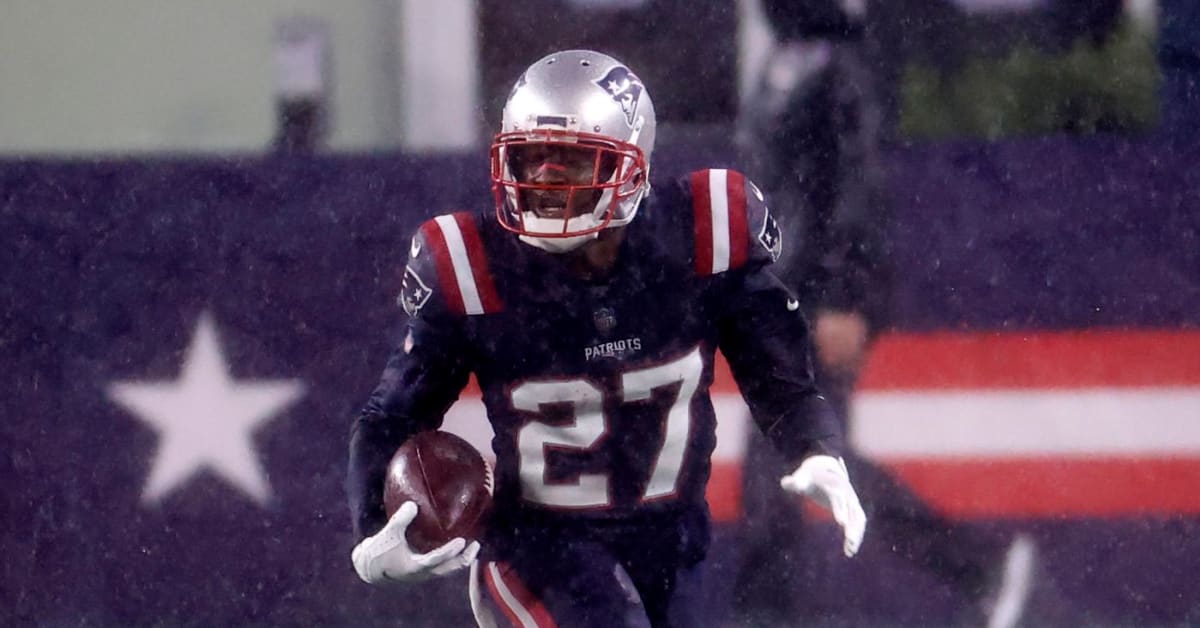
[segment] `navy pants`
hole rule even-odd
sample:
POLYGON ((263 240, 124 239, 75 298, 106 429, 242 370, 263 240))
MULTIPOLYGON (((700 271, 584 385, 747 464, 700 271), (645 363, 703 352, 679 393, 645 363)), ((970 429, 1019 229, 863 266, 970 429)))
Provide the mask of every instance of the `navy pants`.
POLYGON ((634 628, 703 627, 711 624, 704 615, 702 576, 708 534, 707 513, 700 522, 690 517, 669 523, 632 525, 610 524, 596 528, 542 529, 511 535, 505 541, 495 542, 471 569, 472 607, 480 626, 634 628))

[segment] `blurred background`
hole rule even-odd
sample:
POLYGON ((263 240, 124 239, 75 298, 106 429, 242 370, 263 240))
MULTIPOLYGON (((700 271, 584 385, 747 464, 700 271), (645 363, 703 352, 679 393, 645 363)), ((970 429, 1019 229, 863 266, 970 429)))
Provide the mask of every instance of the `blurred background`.
MULTIPOLYGON (((599 49, 625 61, 643 78, 660 114, 655 178, 707 167, 743 167, 736 129, 778 41, 758 0, 443 0, 278 0, 206 2, 4 0, 0 27, 0 401, 3 571, 0 575, 0 624, 18 626, 471 626, 462 577, 390 591, 360 584, 349 563, 352 540, 342 485, 349 423, 373 385, 404 314, 395 306, 410 233, 424 219, 450 210, 491 208, 486 151, 511 84, 525 66, 553 49, 599 49)), ((895 276, 887 321, 864 369, 850 428, 855 442, 946 516, 984 535, 1032 534, 1040 548, 1034 625, 1200 625, 1200 215, 1200 4, 1192 0, 893 0, 865 3, 866 61, 877 81, 889 253, 895 276)), ((812 557, 822 580, 807 591, 819 626, 963 625, 963 598, 869 538, 860 558, 842 562, 832 539, 812 557)), ((715 388, 722 429, 710 497, 717 523, 710 602, 715 617, 726 618, 737 556, 744 413, 730 382, 715 388)), ((488 438, 477 400, 463 399, 450 423, 484 448, 488 438)), ((833 539, 830 521, 807 522, 833 539)))
MULTIPOLYGON (((728 125, 736 116, 740 96, 746 96, 773 37, 756 2, 728 0, 699 5, 675 0, 533 0, 516 5, 486 0, 435 7, 397 0, 353 0, 334 7, 315 1, 214 2, 191 6, 128 0, 97 6, 70 0, 7 3, 3 29, 1 150, 10 155, 129 153, 255 153, 273 145, 286 118, 280 101, 310 99, 320 105, 314 148, 338 153, 471 148, 489 137, 511 83, 530 60, 562 47, 604 48, 617 53, 656 86, 662 121, 669 126, 728 125)), ((1177 65, 1193 39, 1186 2, 1161 38, 1158 0, 938 0, 923 2, 902 0, 873 7, 867 19, 881 50, 872 65, 887 79, 886 90, 902 138, 1001 137, 1068 131, 1144 132, 1156 127, 1163 74, 1158 57, 1177 65)))

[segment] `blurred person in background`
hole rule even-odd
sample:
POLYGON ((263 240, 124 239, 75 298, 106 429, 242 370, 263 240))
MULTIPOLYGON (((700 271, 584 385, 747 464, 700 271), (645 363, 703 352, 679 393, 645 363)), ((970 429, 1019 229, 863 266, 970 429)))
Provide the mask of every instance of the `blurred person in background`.
MULTIPOLYGON (((882 113, 868 59, 864 0, 763 0, 763 9, 777 40, 764 65, 755 92, 743 106, 738 136, 750 174, 762 182, 770 206, 776 208, 785 246, 775 271, 800 298, 803 310, 812 322, 817 379, 843 422, 847 419, 850 397, 873 336, 886 324, 891 273, 885 235, 887 217, 879 141, 882 113)), ((891 549, 920 569, 930 571, 973 601, 971 625, 1010 626, 1018 621, 1031 587, 1035 545, 1024 535, 1005 545, 946 520, 882 467, 857 455, 848 443, 845 459, 852 479, 861 489, 877 544, 891 549)), ((759 627, 793 626, 823 620, 806 607, 805 590, 815 578, 805 539, 812 529, 795 524, 804 504, 780 490, 778 478, 788 467, 754 430, 749 433, 743 480, 745 519, 733 604, 737 625, 759 627)))
POLYGON ((1159 45, 1159 61, 1163 74, 1163 85, 1161 93, 1162 125, 1164 132, 1191 142, 1200 127, 1200 45, 1200 3, 1195 0, 1161 0, 1161 31, 1159 45))
POLYGON ((329 81, 329 37, 327 25, 319 20, 300 16, 292 16, 277 24, 275 48, 276 91, 275 108, 276 134, 272 141, 272 148, 277 154, 296 155, 311 155, 324 149, 330 132, 329 81))

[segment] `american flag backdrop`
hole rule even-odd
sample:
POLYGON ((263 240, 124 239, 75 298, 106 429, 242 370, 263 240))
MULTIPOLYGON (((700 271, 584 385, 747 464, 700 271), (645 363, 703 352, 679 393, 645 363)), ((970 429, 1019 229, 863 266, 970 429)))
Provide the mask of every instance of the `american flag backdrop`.
MULTIPOLYGON (((348 559, 353 542, 343 487, 349 421, 369 392, 402 323, 398 296, 410 232, 423 219, 445 210, 488 207, 486 164, 479 156, 377 156, 296 159, 149 159, 0 162, 0 429, 4 568, 0 572, 0 625, 462 625, 469 621, 460 579, 407 588, 375 589, 358 583, 348 559)), ((1200 566, 1196 486, 1200 233, 1194 148, 1103 138, 1090 143, 1045 141, 907 148, 892 154, 894 257, 899 272, 893 326, 874 346, 851 423, 854 442, 955 519, 989 525, 1024 525, 1037 534, 1065 591, 1107 622, 1177 624, 1195 616, 1194 573, 1200 566)), ((877 592, 853 599, 856 616, 918 625, 948 599, 879 567, 886 553, 867 545, 860 558, 830 570, 831 590, 877 592)), ((717 520, 713 612, 720 613, 735 541, 744 411, 728 378, 714 387, 722 427, 710 497, 717 520)), ((681 174, 699 166, 732 166, 721 147, 656 150, 658 176, 681 174)), ((448 420, 478 437, 482 417, 466 398, 448 420)))

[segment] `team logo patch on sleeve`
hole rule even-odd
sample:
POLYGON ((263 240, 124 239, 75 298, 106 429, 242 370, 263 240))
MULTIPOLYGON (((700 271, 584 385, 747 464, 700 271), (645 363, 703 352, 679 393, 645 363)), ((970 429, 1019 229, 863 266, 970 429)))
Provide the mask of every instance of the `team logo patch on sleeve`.
POLYGON ((401 293, 397 300, 409 316, 415 316, 428 300, 433 292, 410 266, 406 266, 401 293))
POLYGON ((769 253, 773 261, 777 261, 782 251, 782 235, 777 223, 771 215, 769 211, 764 211, 764 221, 757 239, 769 253))

